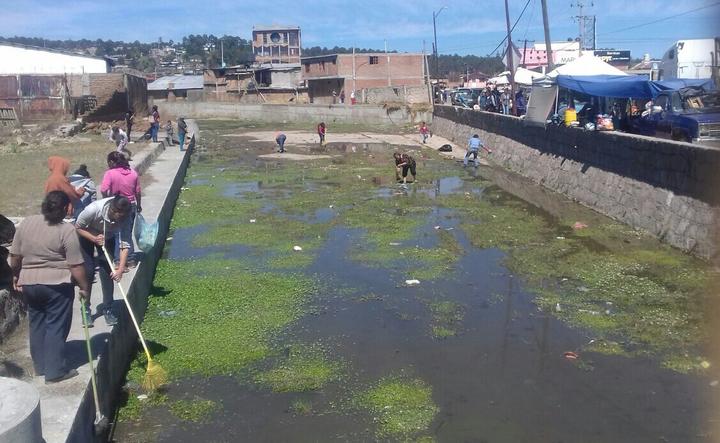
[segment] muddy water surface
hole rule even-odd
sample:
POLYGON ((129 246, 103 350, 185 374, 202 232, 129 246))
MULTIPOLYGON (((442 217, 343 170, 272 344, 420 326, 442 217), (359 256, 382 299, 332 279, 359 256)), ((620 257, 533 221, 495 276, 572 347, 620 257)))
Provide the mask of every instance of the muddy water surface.
MULTIPOLYGON (((522 200, 497 185, 509 181, 522 189, 522 180, 471 169, 410 146, 419 163, 418 182, 403 188, 394 183, 390 153, 398 146, 378 145, 297 146, 297 151, 330 153, 335 159, 309 162, 255 161, 258 154, 272 152, 271 144, 246 143, 242 138, 213 138, 229 128, 221 127, 208 134, 208 151, 195 157, 173 224, 173 231, 155 281, 163 294, 152 298, 145 326, 151 339, 168 348, 157 357, 169 371, 173 382, 149 400, 137 400, 137 367, 128 375, 128 399, 115 433, 116 441, 288 441, 599 442, 714 441, 712 403, 719 394, 717 365, 707 351, 716 300, 706 289, 714 275, 707 267, 640 234, 566 202, 553 202, 551 211, 522 200), (255 292, 292 291, 284 282, 309 286, 290 304, 266 304, 264 295, 246 303, 242 288, 233 289, 233 277, 251 285, 259 275, 264 279, 255 292), (236 314, 238 325, 268 325, 246 335, 214 328, 236 314), (223 293, 205 318, 204 290, 223 293), (216 346, 207 359, 192 359, 201 350, 194 340, 216 346), (190 303, 182 300, 188 285, 203 278, 190 303), (215 353, 232 356, 223 364, 209 362, 215 353), (386 386, 391 399, 378 393, 386 386)), ((530 199, 536 190, 521 193, 530 199)))

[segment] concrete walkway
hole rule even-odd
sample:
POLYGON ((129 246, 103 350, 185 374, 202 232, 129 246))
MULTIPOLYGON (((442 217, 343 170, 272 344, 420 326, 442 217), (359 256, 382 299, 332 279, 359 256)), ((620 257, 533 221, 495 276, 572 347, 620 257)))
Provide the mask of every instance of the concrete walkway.
MULTIPOLYGON (((43 377, 28 377, 22 378, 40 391, 43 438, 49 443, 57 443, 66 442, 82 400, 90 386, 91 369, 88 362, 79 303, 76 299, 73 311, 72 327, 67 341, 66 350, 69 367, 76 368, 80 375, 69 380, 53 385, 46 385, 43 377)), ((180 152, 177 146, 171 146, 163 152, 157 149, 151 152, 162 154, 145 159, 138 158, 138 163, 143 162, 146 169, 144 175, 152 175, 153 182, 143 190, 142 204, 144 217, 151 222, 157 219, 175 179, 186 152, 180 152)), ((90 329, 93 354, 98 356, 107 345, 111 330, 106 324, 102 316, 98 317, 95 311, 103 296, 98 281, 93 287, 91 304, 95 320, 95 327, 90 329)), ((10 342, 7 346, 14 349, 5 355, 22 367, 28 367, 30 359, 27 337, 27 318, 24 324, 14 335, 15 347, 10 342)), ((126 273, 121 282, 125 289, 129 288, 134 279, 137 267, 126 273)), ((116 287, 115 294, 115 303, 122 304, 120 292, 116 287)), ((33 375, 26 372, 27 377, 33 375)))

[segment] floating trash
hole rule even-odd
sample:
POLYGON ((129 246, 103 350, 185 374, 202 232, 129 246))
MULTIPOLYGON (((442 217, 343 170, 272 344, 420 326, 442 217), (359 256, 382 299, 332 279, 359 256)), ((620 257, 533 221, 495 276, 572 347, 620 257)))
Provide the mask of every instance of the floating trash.
POLYGON ((406 280, 405 283, 408 286, 420 285, 420 281, 416 279, 408 279, 410 280, 406 280))
POLYGON ((296 251, 302 251, 302 247, 296 245, 296 246, 293 247, 293 250, 296 251))
POLYGON ((563 352, 563 357, 569 360, 575 360, 579 359, 579 355, 576 353, 572 351, 568 351, 564 353, 563 352))

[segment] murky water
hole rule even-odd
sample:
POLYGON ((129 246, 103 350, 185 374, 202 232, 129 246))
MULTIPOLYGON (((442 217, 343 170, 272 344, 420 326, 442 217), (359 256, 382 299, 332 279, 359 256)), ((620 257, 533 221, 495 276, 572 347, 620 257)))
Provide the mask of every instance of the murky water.
MULTIPOLYGON (((448 274, 410 287, 404 285, 408 270, 399 266, 372 267, 351 258, 355 247, 364 242, 363 231, 339 224, 330 228, 311 265, 301 272, 350 291, 323 290, 312 300, 310 312, 275 338, 277 343, 323 343, 332 357, 345 362, 349 375, 316 391, 297 393, 275 393, 248 382, 244 377, 192 377, 179 380, 167 387, 170 398, 196 396, 218 402, 222 407, 202 423, 182 422, 162 408, 149 409, 140 422, 121 425, 116 433, 117 441, 197 442, 202 441, 374 441, 394 438, 378 437, 371 418, 345 406, 348 394, 390 374, 400 373, 424 380, 432 387, 432 398, 440 410, 425 435, 443 442, 607 442, 710 441, 707 416, 720 390, 707 386, 713 377, 682 374, 662 367, 654 356, 583 354, 581 363, 564 357, 564 352, 578 351, 596 336, 582 327, 573 327, 539 309, 523 275, 514 275, 506 266, 506 253, 497 248, 475 248, 461 226, 464 220, 458 212, 439 205, 429 207, 412 239, 397 242, 398 249, 410 245, 428 249, 437 246, 440 231, 452 236, 464 252, 448 274), (464 312, 455 336, 437 339, 430 331, 433 320, 429 303, 439 299, 456 303, 464 312), (312 414, 293 414, 288 406, 297 399, 312 403, 312 414)), ((480 197, 494 183, 474 178, 476 170, 460 171, 438 179, 430 186, 400 188, 380 177, 372 180, 378 186, 371 198, 398 199, 420 194, 433 200, 440 196, 469 194, 480 197)), ((251 249, 243 245, 195 246, 192 239, 208 230, 206 225, 175 230, 165 256, 172 259, 187 259, 219 254, 224 258, 243 257, 251 249)), ((224 196, 236 198, 265 192, 261 182, 228 183, 222 190, 224 196)), ((328 207, 289 217, 308 223, 333 223, 341 209, 328 207)), ((322 184, 308 181, 302 192, 322 191, 322 184)), ((265 209, 273 209, 273 191, 268 191, 265 209)), ((366 152, 380 152, 379 147, 365 147, 366 152)), ((472 234, 482 236, 482 228, 472 234)))

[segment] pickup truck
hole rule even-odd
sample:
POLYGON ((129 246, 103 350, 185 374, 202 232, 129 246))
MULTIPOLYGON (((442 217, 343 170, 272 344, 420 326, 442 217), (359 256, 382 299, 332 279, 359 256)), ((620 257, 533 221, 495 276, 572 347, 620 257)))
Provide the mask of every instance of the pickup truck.
POLYGON ((707 91, 697 88, 685 88, 678 90, 662 91, 653 101, 647 113, 630 121, 631 132, 646 135, 693 143, 720 145, 720 91, 707 91))

